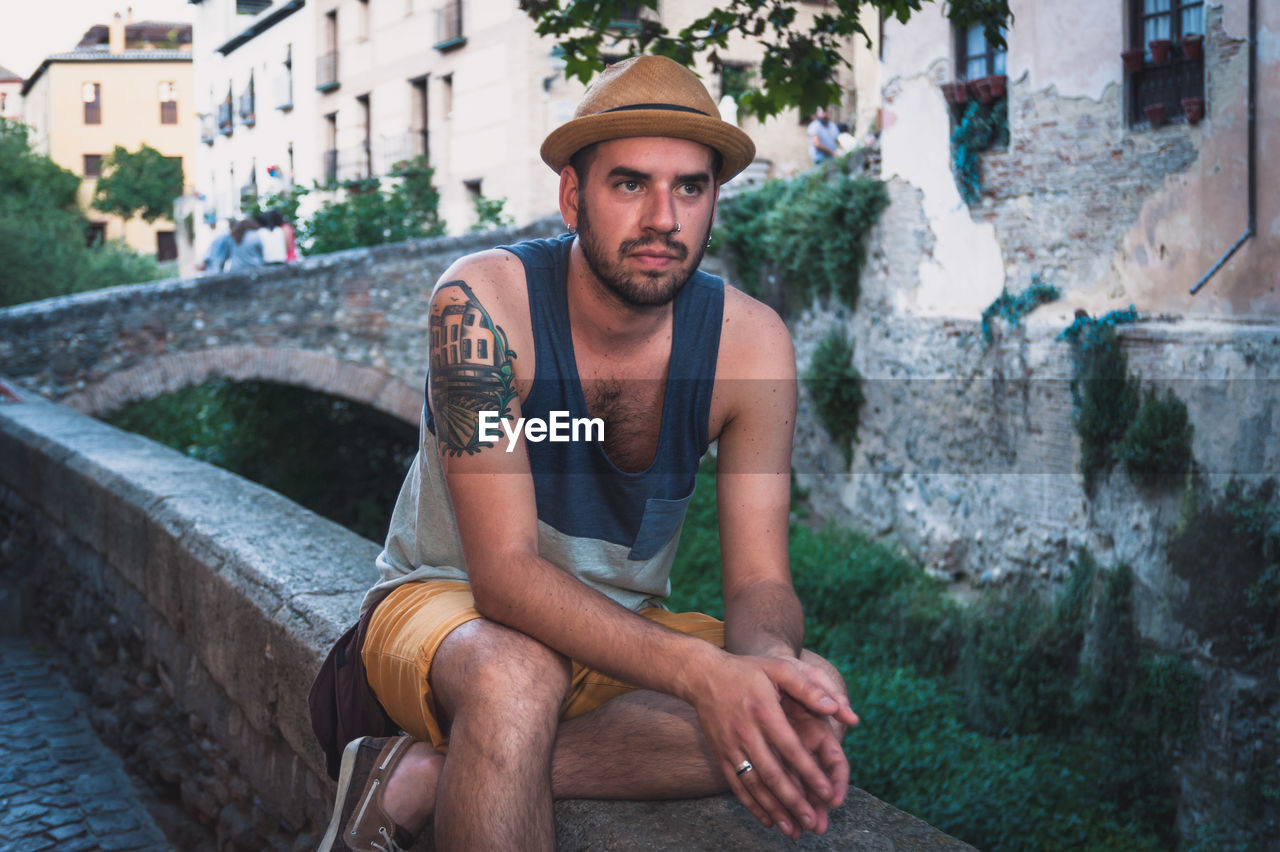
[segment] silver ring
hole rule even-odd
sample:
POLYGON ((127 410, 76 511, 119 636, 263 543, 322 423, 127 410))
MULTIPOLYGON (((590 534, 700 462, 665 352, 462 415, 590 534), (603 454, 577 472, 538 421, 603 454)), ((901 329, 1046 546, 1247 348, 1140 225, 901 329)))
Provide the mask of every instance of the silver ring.
POLYGON ((681 230, 681 226, 679 222, 677 222, 674 231, 675 233, 679 233, 681 230))
POLYGON ((736 775, 741 776, 753 770, 754 768, 753 764, 748 760, 744 760, 735 767, 736 775))

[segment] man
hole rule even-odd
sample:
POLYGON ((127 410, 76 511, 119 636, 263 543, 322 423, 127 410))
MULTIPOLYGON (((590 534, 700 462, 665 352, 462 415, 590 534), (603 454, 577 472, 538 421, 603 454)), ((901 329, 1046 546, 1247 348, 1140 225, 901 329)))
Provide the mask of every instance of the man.
POLYGON ((857 723, 834 667, 802 648, 803 620, 786 561, 790 455, 795 407, 794 357, 787 329, 771 310, 697 269, 711 230, 718 185, 749 164, 755 149, 747 135, 718 118, 715 103, 692 72, 665 58, 638 57, 607 68, 570 121, 545 139, 542 158, 561 175, 559 201, 570 234, 463 257, 445 272, 432 295, 429 324, 431 351, 422 447, 397 501, 377 583, 364 602, 374 610, 362 655, 374 693, 406 737, 356 740, 344 754, 333 821, 321 848, 402 849, 433 821, 437 849, 552 849, 554 797, 653 799, 701 796, 731 790, 761 822, 797 839, 806 828, 820 833, 847 790, 848 768, 839 743, 844 726, 857 723), (726 621, 659 607, 699 459, 716 439, 726 621), (550 439, 558 412, 604 424, 564 442, 550 439))
POLYGON ((838 139, 840 132, 839 126, 831 120, 829 110, 825 107, 820 107, 815 113, 813 119, 807 127, 806 132, 808 136, 811 157, 814 165, 838 155, 838 139))

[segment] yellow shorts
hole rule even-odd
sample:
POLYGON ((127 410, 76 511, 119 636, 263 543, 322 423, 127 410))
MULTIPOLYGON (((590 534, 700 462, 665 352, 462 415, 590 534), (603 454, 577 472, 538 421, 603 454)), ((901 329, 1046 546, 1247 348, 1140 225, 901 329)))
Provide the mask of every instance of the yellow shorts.
MULTIPOLYGON (((410 582, 393 590, 378 606, 370 622, 362 653, 370 686, 393 721, 418 739, 429 741, 440 751, 447 750, 448 737, 440 728, 438 711, 430 688, 429 675, 434 654, 447 635, 462 624, 483 616, 475 609, 470 587, 466 582, 447 581, 410 582)), ((561 720, 577 717, 637 687, 573 662, 571 687, 561 709, 561 720)), ((640 610, 638 614, 652 621, 724 648, 724 627, 721 621, 698 612, 674 613, 654 606, 640 610)))

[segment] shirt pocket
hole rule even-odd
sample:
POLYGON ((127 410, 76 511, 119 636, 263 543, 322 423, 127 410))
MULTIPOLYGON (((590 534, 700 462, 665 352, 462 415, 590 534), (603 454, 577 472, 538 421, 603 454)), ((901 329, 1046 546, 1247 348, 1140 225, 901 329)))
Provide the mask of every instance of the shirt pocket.
POLYGON ((646 500, 640 527, 628 557, 629 561, 644 561, 653 558, 671 539, 680 527, 693 494, 692 489, 686 497, 678 499, 650 498, 646 500))

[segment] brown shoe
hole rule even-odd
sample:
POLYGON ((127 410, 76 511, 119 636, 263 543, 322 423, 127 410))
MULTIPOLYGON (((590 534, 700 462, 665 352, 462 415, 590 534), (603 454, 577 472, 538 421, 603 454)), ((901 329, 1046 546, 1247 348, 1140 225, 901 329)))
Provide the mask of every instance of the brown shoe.
POLYGON ((365 737, 351 742, 344 751, 339 775, 334 812, 318 851, 351 850, 358 852, 407 852, 415 838, 394 823, 387 815, 383 807, 383 793, 387 781, 415 740, 409 735, 387 738, 365 737))

